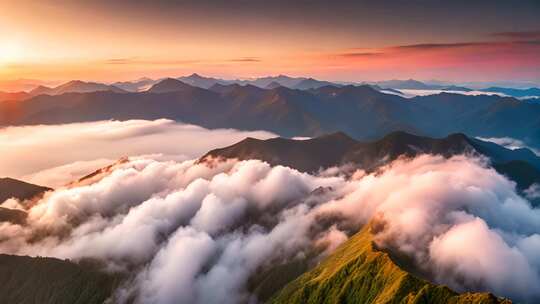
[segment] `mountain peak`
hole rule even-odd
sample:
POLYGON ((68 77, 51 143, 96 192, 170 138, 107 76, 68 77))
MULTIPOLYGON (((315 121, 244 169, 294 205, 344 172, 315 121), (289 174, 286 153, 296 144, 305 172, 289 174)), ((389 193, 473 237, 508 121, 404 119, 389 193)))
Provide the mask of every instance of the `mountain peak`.
POLYGON ((207 78, 205 77, 204 77, 196 73, 194 73, 186 77, 191 78, 196 78, 200 79, 207 78))
POLYGON ((87 82, 83 82, 82 80, 72 80, 68 82, 63 85, 64 86, 66 86, 71 85, 69 86, 76 85, 80 85, 87 84, 87 82))
POLYGON ((273 81, 264 88, 269 89, 274 89, 279 87, 282 86, 279 82, 275 81, 273 81))
POLYGON ((320 136, 319 138, 329 139, 343 141, 348 141, 355 142, 357 141, 344 132, 340 131, 336 131, 338 132, 331 133, 324 135, 320 136))
POLYGON ((52 90, 52 88, 43 85, 39 85, 39 86, 31 90, 29 93, 34 96, 45 94, 46 94, 52 90))
POLYGON ((167 93, 172 92, 181 91, 192 88, 191 86, 177 79, 171 78, 166 78, 161 81, 153 85, 148 91, 148 92, 155 93, 167 93))
POLYGON ((79 80, 72 80, 53 88, 49 88, 44 86, 40 86, 29 92, 33 95, 40 95, 44 94, 51 95, 59 95, 67 93, 87 93, 105 91, 109 91, 119 93, 124 93, 127 92, 117 87, 112 85, 108 85, 101 83, 90 82, 86 82, 79 80))

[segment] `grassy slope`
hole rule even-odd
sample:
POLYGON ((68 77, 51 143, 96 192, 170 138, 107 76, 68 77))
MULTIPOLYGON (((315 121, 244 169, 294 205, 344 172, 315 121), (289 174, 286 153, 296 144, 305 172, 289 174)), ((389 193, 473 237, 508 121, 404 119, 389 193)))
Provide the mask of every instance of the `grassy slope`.
POLYGON ((451 303, 455 304, 462 303, 478 304, 497 303, 511 303, 510 301, 499 299, 488 293, 469 293, 459 294, 444 286, 438 286, 418 278, 400 269, 390 258, 386 253, 375 250, 372 246, 372 238, 368 227, 364 229, 338 248, 336 252, 311 271, 304 274, 289 284, 273 297, 269 302, 274 304, 281 303, 451 303))
POLYGON ((95 270, 90 265, 81 265, 70 262, 52 258, 35 258, 23 256, 0 255, 0 303, 35 304, 53 304, 101 304, 111 295, 117 282, 115 278, 95 270))

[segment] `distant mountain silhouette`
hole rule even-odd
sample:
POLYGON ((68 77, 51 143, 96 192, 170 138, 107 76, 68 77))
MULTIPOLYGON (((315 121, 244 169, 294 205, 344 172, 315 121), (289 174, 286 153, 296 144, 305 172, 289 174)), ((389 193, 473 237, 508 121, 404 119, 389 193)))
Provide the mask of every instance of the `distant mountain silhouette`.
POLYGON ((41 85, 33 89, 29 92, 30 95, 35 96, 46 94, 53 95, 52 93, 53 89, 49 87, 41 85))
POLYGON ((379 86, 384 89, 403 89, 426 90, 439 90, 446 91, 469 92, 473 90, 466 87, 453 85, 449 85, 429 84, 416 80, 412 79, 406 80, 390 80, 374 82, 370 82, 370 84, 379 86))
POLYGON ((263 77, 251 80, 247 80, 243 81, 243 84, 250 84, 263 88, 267 86, 271 83, 274 82, 278 83, 282 86, 290 88, 292 88, 302 81, 306 79, 307 78, 300 77, 300 78, 285 76, 287 75, 279 75, 277 76, 273 76, 263 77))
POLYGON ((122 93, 127 92, 117 87, 100 83, 89 82, 85 82, 77 80, 74 80, 54 88, 49 88, 44 86, 40 86, 36 88, 29 92, 32 96, 43 95, 59 95, 67 93, 84 93, 104 91, 109 91, 117 93, 122 93))
POLYGON ((181 91, 190 90, 194 89, 194 87, 187 84, 179 80, 171 78, 167 78, 159 82, 150 87, 147 92, 154 93, 168 93, 181 91))
POLYGON ((390 80, 374 82, 371 83, 377 85, 382 88, 403 89, 413 89, 426 90, 439 88, 439 86, 429 85, 419 81, 411 79, 407 79, 409 80, 390 80))
MULTIPOLYGON (((148 119, 167 118, 212 128, 234 128, 250 130, 268 130, 285 137, 302 136, 314 136, 341 131, 363 140, 375 139, 393 131, 404 131, 420 135, 439 137, 461 132, 470 136, 491 137, 514 137, 534 147, 540 147, 540 103, 524 102, 508 97, 482 95, 478 96, 444 93, 407 99, 395 94, 386 94, 368 85, 358 86, 348 85, 344 86, 330 85, 304 90, 291 89, 284 86, 268 89, 253 85, 223 84, 218 83, 207 89, 191 86, 176 79, 169 78, 156 83, 148 91, 137 93, 118 93, 107 91, 84 93, 72 93, 53 96, 42 95, 19 101, 0 101, 0 125, 13 125, 47 123, 60 123, 114 119, 148 119)), ((273 78, 287 79, 285 75, 273 78)))
POLYGON ((139 92, 148 90, 152 85, 156 84, 160 80, 155 80, 148 78, 142 78, 134 81, 118 82, 112 84, 112 85, 123 90, 130 92, 139 92))
POLYGON ((0 101, 9 100, 13 100, 15 101, 27 99, 31 97, 31 95, 25 92, 20 91, 22 92, 0 92, 0 101))
POLYGON ((451 85, 449 86, 444 86, 439 90, 448 91, 465 92, 469 92, 474 91, 471 89, 466 87, 460 86, 451 85))
POLYGON ((292 88, 303 90, 320 88, 321 87, 331 85, 337 85, 335 84, 330 82, 324 81, 320 81, 312 78, 308 78, 301 81, 292 88))
MULTIPOLYGON (((293 89, 308 90, 330 85, 338 87, 346 85, 370 85, 379 90, 406 89, 438 90, 449 91, 459 91, 465 92, 473 90, 461 86, 428 84, 413 79, 405 80, 392 80, 364 83, 360 84, 356 83, 345 84, 337 82, 333 82, 318 80, 313 78, 299 77, 292 77, 285 75, 271 76, 249 79, 223 79, 203 76, 196 73, 193 74, 176 78, 176 79, 193 86, 208 89, 217 84, 222 85, 229 85, 234 84, 243 85, 251 85, 267 89, 273 89, 281 86, 293 89)), ((115 84, 122 88, 132 92, 138 91, 129 88, 133 83, 127 83, 119 83, 115 84)), ((400 93, 398 90, 394 92, 400 93)))
POLYGON ((265 89, 274 89, 279 87, 282 86, 281 84, 275 81, 272 82, 266 86, 265 85, 265 89))
POLYGON ((216 84, 229 84, 232 82, 226 80, 209 77, 205 77, 200 75, 196 73, 192 73, 194 74, 188 76, 178 77, 177 79, 189 85, 207 89, 211 87, 216 84))

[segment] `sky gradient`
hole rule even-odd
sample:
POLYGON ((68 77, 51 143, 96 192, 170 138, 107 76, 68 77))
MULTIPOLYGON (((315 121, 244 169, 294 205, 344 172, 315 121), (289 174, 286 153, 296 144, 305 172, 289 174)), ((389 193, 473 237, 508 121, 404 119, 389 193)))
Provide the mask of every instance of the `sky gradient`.
POLYGON ((540 81, 540 1, 430 1, 424 0, 402 1, 276 1, 249 0, 216 1, 202 0, 194 1, 14 1, 0 0, 0 80, 24 78, 59 81, 73 79, 105 81, 126 80, 144 77, 180 76, 194 72, 219 77, 251 77, 280 74, 307 76, 330 80, 355 81, 398 78, 435 79, 454 81, 540 81))

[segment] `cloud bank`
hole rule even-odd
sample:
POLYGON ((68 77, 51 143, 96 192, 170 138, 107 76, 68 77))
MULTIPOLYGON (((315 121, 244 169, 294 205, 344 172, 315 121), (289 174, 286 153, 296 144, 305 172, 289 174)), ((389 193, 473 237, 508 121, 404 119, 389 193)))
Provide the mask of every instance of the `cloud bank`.
POLYGON ((490 92, 473 90, 471 91, 462 91, 444 90, 440 90, 432 89, 434 90, 411 89, 400 89, 399 91, 403 93, 402 95, 396 93, 391 91, 385 91, 385 93, 393 94, 402 96, 408 98, 412 98, 418 96, 422 96, 435 95, 443 93, 448 93, 466 95, 476 96, 481 95, 487 95, 508 96, 498 92, 490 92))
POLYGON ((0 128, 0 165, 2 175, 48 186, 57 187, 91 172, 121 157, 159 153, 170 159, 184 160, 194 158, 212 149, 229 145, 241 140, 248 136, 264 139, 277 136, 268 132, 247 132, 228 129, 209 130, 198 126, 180 123, 164 119, 154 121, 142 120, 116 121, 106 121, 57 125, 44 125, 0 128))
POLYGON ((410 257, 418 271, 435 282, 445 284, 459 291, 489 291, 521 301, 535 304, 540 298, 540 226, 540 210, 532 208, 527 200, 516 193, 515 184, 488 167, 484 160, 459 156, 448 159, 437 156, 423 155, 411 160, 400 159, 372 174, 358 173, 349 178, 339 174, 310 175, 282 166, 272 167, 258 160, 214 162, 211 166, 190 160, 182 162, 157 159, 150 156, 133 158, 115 165, 95 180, 51 192, 29 209, 26 225, 0 223, 0 253, 49 256, 74 259, 92 258, 106 262, 109 271, 129 272, 131 278, 116 292, 114 300, 122 303, 132 298, 137 303, 230 303, 257 301, 257 295, 248 282, 273 267, 292 261, 307 261, 312 264, 331 252, 364 224, 370 224, 379 247, 410 257))

